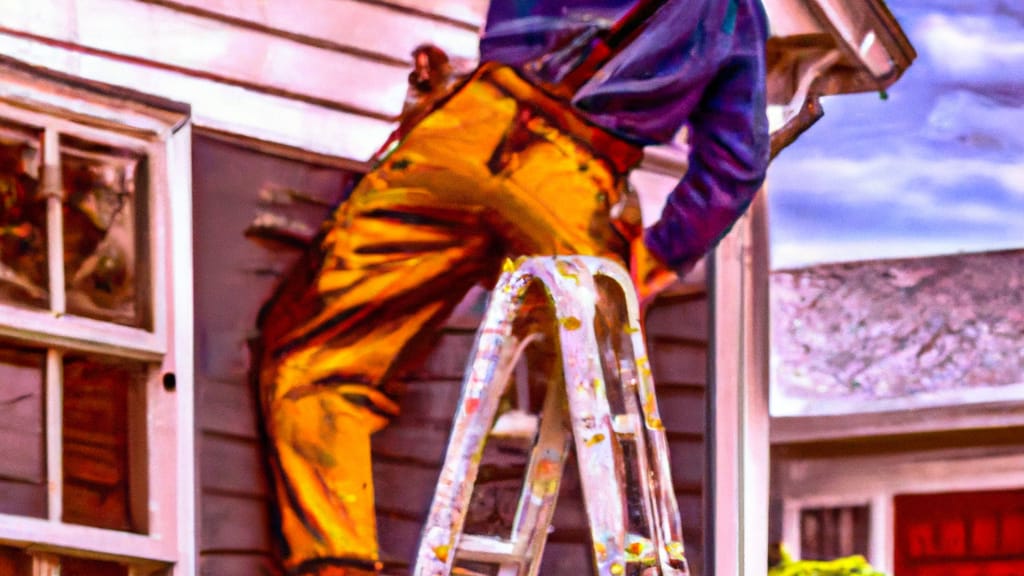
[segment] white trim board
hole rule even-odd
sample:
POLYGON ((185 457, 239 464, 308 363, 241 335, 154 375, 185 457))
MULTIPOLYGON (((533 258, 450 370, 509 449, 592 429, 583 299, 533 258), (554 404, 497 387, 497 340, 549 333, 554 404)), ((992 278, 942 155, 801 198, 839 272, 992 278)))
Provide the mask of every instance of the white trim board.
POLYGON ((957 391, 957 395, 951 395, 948 399, 963 397, 960 403, 945 403, 938 405, 908 405, 898 410, 777 417, 772 417, 771 438, 773 444, 846 439, 893 435, 1024 426, 1024 400, 1016 394, 1024 385, 1015 385, 1011 387, 1014 394, 1003 395, 997 402, 980 394, 981 398, 969 398, 970 390, 957 391))

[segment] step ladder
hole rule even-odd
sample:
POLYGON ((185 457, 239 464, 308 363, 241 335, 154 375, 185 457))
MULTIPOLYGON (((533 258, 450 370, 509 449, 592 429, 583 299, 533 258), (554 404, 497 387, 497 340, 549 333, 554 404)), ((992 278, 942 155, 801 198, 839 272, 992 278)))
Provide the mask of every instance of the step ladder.
POLYGON ((571 439, 575 446, 582 490, 593 546, 593 565, 598 576, 688 576, 679 515, 667 459, 668 445, 658 409, 633 286, 624 268, 601 258, 573 256, 528 258, 515 265, 508 263, 493 293, 468 366, 443 467, 417 554, 413 576, 443 576, 483 572, 453 568, 456 562, 490 565, 487 573, 502 576, 534 576, 538 574, 571 439), (564 385, 548 385, 536 430, 511 534, 508 538, 462 534, 485 443, 491 435, 500 402, 524 344, 512 331, 516 318, 523 314, 527 294, 541 284, 556 321, 564 385), (606 296, 599 298, 599 288, 610 294, 618 292, 619 321, 608 317, 606 296), (613 328, 595 332, 595 319, 613 328))

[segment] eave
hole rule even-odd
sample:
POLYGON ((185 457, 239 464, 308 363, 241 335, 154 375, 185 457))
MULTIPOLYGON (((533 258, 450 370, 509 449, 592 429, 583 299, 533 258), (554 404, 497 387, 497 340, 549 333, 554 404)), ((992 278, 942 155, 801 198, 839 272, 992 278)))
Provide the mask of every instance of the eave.
POLYGON ((822 96, 876 91, 883 93, 899 78, 915 59, 916 53, 908 38, 882 0, 764 0, 772 33, 768 43, 768 85, 769 119, 773 135, 773 156, 786 147, 824 114, 818 99, 822 96))

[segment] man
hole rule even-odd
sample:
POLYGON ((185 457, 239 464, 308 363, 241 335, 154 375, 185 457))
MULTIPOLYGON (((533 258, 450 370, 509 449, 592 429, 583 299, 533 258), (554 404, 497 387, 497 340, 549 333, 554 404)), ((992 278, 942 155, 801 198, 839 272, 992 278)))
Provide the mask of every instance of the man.
POLYGON ((645 231, 633 261, 658 260, 679 273, 685 272, 732 226, 762 183, 769 153, 764 87, 767 23, 758 0, 666 0, 641 35, 612 58, 568 101, 556 96, 601 41, 607 24, 630 8, 626 0, 494 2, 481 48, 483 65, 413 127, 399 133, 399 141, 325 224, 321 241, 286 281, 261 315, 262 343, 260 386, 286 566, 292 574, 369 574, 378 569, 369 437, 399 411, 387 388, 397 373, 426 349, 432 333, 473 284, 494 279, 505 256, 584 253, 629 262, 629 226, 618 226, 609 213, 625 194, 627 173, 639 162, 643 145, 668 142, 684 124, 690 124, 690 170, 669 198, 660 222, 645 231))

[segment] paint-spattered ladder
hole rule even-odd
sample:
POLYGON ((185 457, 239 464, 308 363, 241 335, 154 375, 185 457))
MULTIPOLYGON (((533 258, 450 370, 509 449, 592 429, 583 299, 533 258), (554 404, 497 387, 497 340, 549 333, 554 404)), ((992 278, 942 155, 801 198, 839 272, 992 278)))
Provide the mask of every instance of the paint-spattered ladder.
POLYGON ((571 437, 574 441, 586 511, 592 536, 594 573, 601 576, 645 575, 688 576, 679 515, 671 481, 666 437, 659 415, 638 316, 638 305, 629 276, 619 265, 594 257, 531 258, 506 268, 496 288, 477 339, 465 380, 444 464, 417 555, 414 576, 446 576, 450 574, 496 574, 500 576, 538 575, 571 437), (562 377, 553 379, 546 392, 538 423, 523 428, 533 444, 510 538, 462 534, 485 442, 492 433, 498 408, 523 344, 513 329, 529 294, 535 294, 541 285, 557 325, 562 377), (608 306, 608 299, 620 299, 616 306, 608 306))

